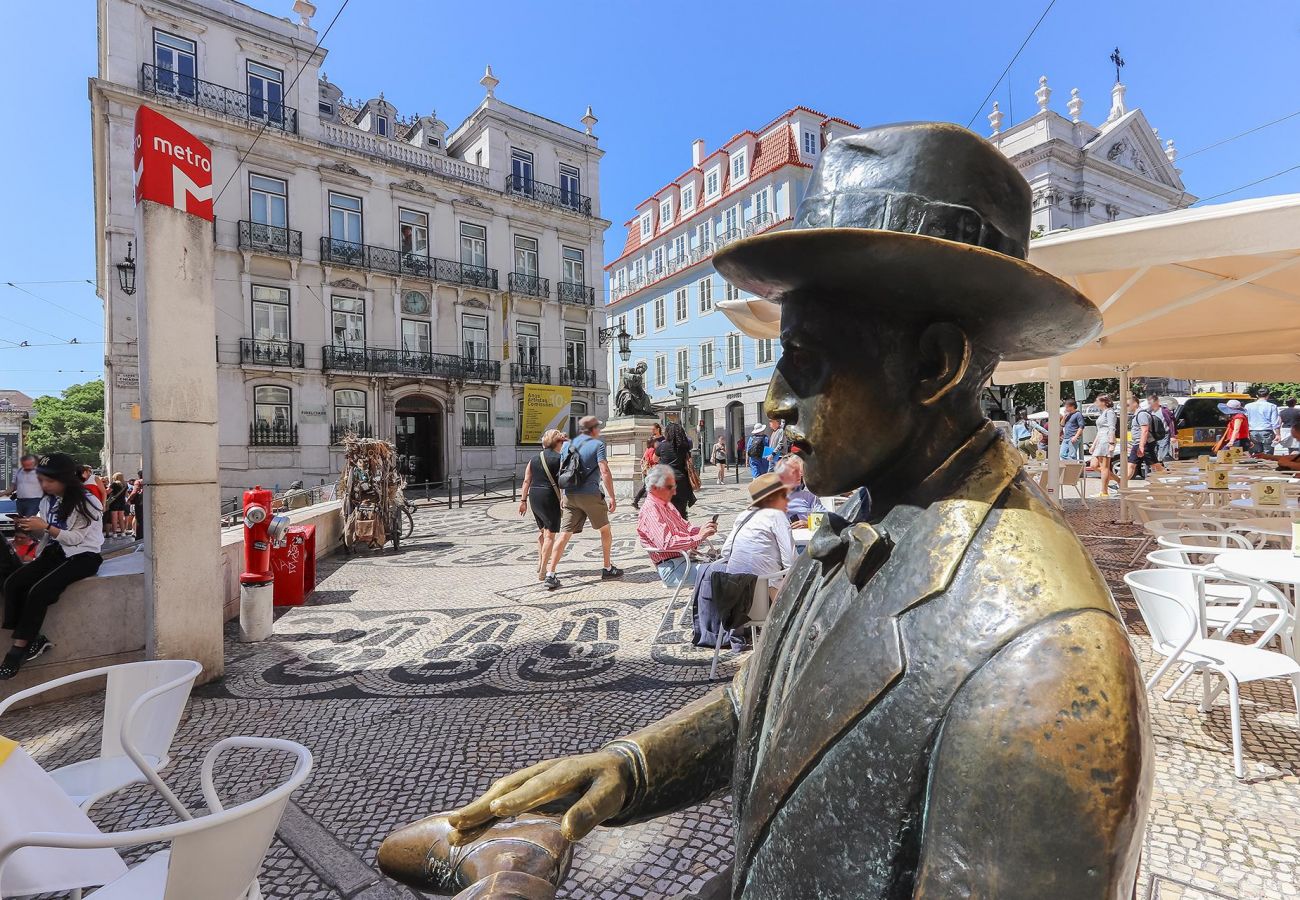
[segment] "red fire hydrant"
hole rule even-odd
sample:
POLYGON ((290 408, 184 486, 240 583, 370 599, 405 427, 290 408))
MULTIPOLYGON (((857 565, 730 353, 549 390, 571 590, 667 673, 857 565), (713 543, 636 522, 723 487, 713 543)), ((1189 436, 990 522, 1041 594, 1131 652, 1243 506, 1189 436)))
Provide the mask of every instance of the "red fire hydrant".
POLYGON ((288 524, 287 517, 271 514, 273 493, 258 486, 245 492, 243 500, 244 542, 244 571, 240 576, 241 589, 240 606, 240 640, 244 642, 262 641, 270 637, 273 630, 273 577, 271 563, 272 547, 283 540, 288 524))

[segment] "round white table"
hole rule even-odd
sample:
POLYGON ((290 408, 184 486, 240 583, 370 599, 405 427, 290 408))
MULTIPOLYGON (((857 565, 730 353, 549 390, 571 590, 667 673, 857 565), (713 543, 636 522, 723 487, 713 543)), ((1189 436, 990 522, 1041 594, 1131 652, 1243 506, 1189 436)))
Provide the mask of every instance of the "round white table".
POLYGON ((1256 503, 1253 498, 1238 498, 1230 501, 1228 505, 1233 508, 1258 512, 1265 515, 1278 516, 1288 516, 1300 510, 1300 499, 1294 498, 1283 498, 1279 505, 1263 505, 1256 503))
POLYGON ((1266 535, 1271 537, 1290 538, 1292 534, 1291 522, 1285 518, 1275 516, 1241 520, 1231 526, 1231 530, 1239 532, 1266 535))
POLYGON ((1218 554, 1214 561, 1214 566, 1227 574, 1252 580, 1300 587, 1300 559, 1288 549, 1243 550, 1237 549, 1218 554))

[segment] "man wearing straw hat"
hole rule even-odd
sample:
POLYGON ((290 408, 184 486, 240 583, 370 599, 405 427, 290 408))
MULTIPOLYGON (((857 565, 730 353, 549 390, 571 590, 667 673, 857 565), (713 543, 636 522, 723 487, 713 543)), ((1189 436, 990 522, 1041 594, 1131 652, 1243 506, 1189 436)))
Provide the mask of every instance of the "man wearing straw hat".
MULTIPOLYGON (((379 856, 388 872, 418 885, 450 843, 464 860, 492 842, 494 822, 545 805, 561 807, 561 835, 575 841, 596 826, 635 823, 730 792, 735 820, 735 869, 703 890, 704 897, 767 900, 790 898, 1129 898, 1133 888, 1151 784, 1151 750, 1142 678, 1106 584, 1059 512, 1022 471, 1020 456, 981 414, 978 395, 999 360, 1062 354, 1091 340, 1100 329, 1100 314, 1084 295, 1026 262, 1031 192, 1011 162, 978 135, 949 124, 906 123, 839 138, 825 148, 791 229, 738 241, 715 255, 715 266, 732 285, 781 304, 783 354, 766 399, 766 414, 784 421, 813 491, 821 496, 861 488, 837 516, 828 514, 778 596, 758 648, 732 682, 659 722, 589 753, 546 762, 499 780, 484 796, 447 817, 424 820, 390 836, 379 856)), ((539 887, 509 896, 553 897, 539 887)))

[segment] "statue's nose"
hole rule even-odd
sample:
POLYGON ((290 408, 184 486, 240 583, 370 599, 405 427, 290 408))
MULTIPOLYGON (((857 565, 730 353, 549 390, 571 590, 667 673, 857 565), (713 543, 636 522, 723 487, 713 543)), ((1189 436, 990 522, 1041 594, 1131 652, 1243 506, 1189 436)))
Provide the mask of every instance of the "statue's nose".
POLYGON ((770 418, 782 420, 787 427, 798 424, 797 397, 778 367, 771 380, 765 402, 765 414, 770 418))

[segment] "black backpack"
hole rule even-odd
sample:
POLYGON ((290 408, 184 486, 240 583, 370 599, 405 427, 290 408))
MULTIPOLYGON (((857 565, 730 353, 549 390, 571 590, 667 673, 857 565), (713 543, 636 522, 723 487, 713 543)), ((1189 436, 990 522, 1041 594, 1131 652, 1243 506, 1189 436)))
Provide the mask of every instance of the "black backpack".
POLYGON ((747 456, 751 459, 761 459, 767 444, 766 436, 762 434, 758 434, 750 437, 747 447, 747 456))
POLYGON ((1151 422, 1148 434, 1150 441, 1158 442, 1164 439, 1167 435, 1167 428, 1161 411, 1153 411, 1147 410, 1151 422))
POLYGON ((562 461, 557 477, 557 481, 561 489, 568 489, 582 485, 586 480, 590 473, 584 466, 578 450, 579 445, 576 439, 570 446, 562 461))

